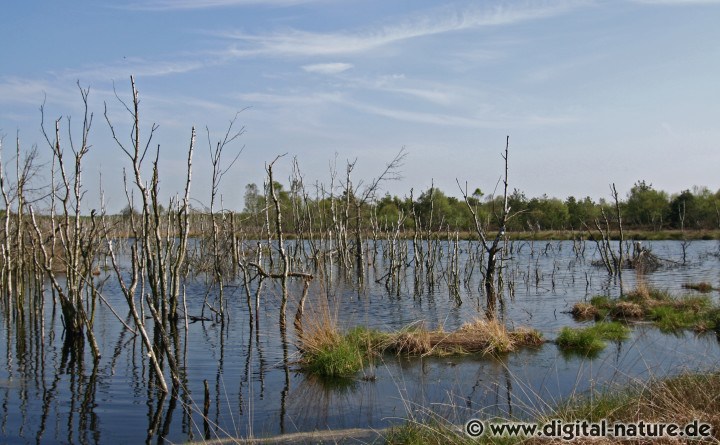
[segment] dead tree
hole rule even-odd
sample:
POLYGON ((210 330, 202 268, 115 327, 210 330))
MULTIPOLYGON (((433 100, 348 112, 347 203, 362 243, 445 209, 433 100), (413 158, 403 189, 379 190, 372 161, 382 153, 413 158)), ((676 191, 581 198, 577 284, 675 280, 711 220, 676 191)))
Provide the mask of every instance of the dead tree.
POLYGON ((595 233, 584 223, 586 231, 590 234, 590 239, 595 241, 600 257, 600 261, 607 271, 609 275, 616 276, 620 281, 622 294, 622 268, 628 264, 628 253, 624 249, 624 234, 620 202, 615 184, 612 184, 610 188, 614 204, 615 216, 619 237, 618 251, 616 253, 612 245, 612 227, 610 219, 604 209, 601 208, 601 213, 602 221, 598 219, 594 220, 595 233))
MULTIPOLYGON (((41 108, 43 116, 42 130, 46 140, 53 153, 53 165, 57 167, 61 181, 56 185, 54 170, 50 193, 51 197, 50 232, 44 234, 31 207, 31 219, 36 237, 36 243, 42 251, 43 266, 60 301, 64 324, 68 340, 81 338, 84 331, 91 346, 96 362, 100 357, 100 352, 94 337, 92 326, 85 309, 82 297, 85 289, 89 287, 92 280, 91 264, 99 245, 99 236, 93 232, 88 233, 81 220, 81 203, 84 192, 82 188, 82 159, 90 150, 89 137, 93 115, 88 110, 88 100, 89 90, 80 87, 85 112, 82 126, 80 144, 76 145, 72 137, 70 117, 68 123, 69 146, 72 153, 71 164, 72 171, 68 173, 65 151, 60 138, 61 118, 55 121, 53 138, 49 136, 45 130, 43 109, 41 108), (65 283, 63 284, 56 278, 53 262, 56 253, 47 249, 46 244, 57 236, 59 237, 65 268, 65 283), (61 214, 57 222, 55 216, 55 201, 59 201, 61 214)), ((92 212, 93 223, 95 216, 92 212)), ((93 224, 93 231, 97 227, 93 224)))
POLYGON ((268 178, 268 184, 270 195, 272 199, 275 210, 275 225, 277 240, 277 248, 281 261, 281 272, 279 276, 281 281, 282 295, 280 313, 280 327, 284 332, 286 325, 286 308, 288 297, 287 281, 289 270, 289 260, 284 245, 284 239, 282 225, 282 212, 275 188, 272 169, 275 162, 284 155, 276 157, 270 164, 266 165, 266 170, 268 178))
MULTIPOLYGON (((180 288, 180 274, 186 260, 186 253, 190 222, 189 207, 192 162, 195 140, 195 129, 193 128, 188 154, 185 191, 182 203, 178 201, 174 207, 171 202, 170 208, 176 207, 176 233, 169 229, 170 215, 164 215, 159 196, 159 168, 160 146, 155 150, 150 183, 146 182, 142 175, 142 171, 157 125, 153 124, 145 141, 141 137, 139 95, 134 79, 131 75, 132 103, 129 107, 116 93, 116 97, 131 117, 130 144, 123 143, 118 136, 105 107, 105 118, 116 144, 128 158, 132 165, 132 180, 141 197, 141 210, 139 223, 131 216, 132 230, 135 234, 135 241, 141 244, 140 258, 142 263, 142 272, 147 278, 154 304, 165 321, 176 321, 180 288)), ((130 208, 132 204, 128 196, 130 208)))
MULTIPOLYGON (((181 280, 185 263, 190 222, 189 207, 192 161, 196 135, 193 127, 188 152, 184 200, 171 200, 168 212, 164 213, 159 197, 159 169, 160 149, 159 144, 155 150, 149 185, 143 178, 142 171, 157 125, 153 124, 146 139, 141 138, 139 94, 131 75, 132 103, 130 107, 116 94, 118 100, 129 114, 132 122, 129 145, 119 139, 105 106, 105 117, 115 142, 132 164, 132 181, 141 198, 141 212, 137 219, 130 211, 130 223, 133 239, 131 246, 131 259, 132 279, 129 285, 125 283, 116 257, 112 249, 113 241, 108 234, 106 241, 116 274, 138 329, 149 352, 162 390, 167 393, 167 387, 162 376, 160 361, 163 354, 167 356, 174 383, 179 383, 177 360, 170 346, 170 340, 166 332, 167 324, 177 322, 178 298, 182 285, 181 280), (155 344, 151 343, 145 332, 142 295, 147 295, 147 304, 155 324, 155 344), (135 294, 140 285, 139 314, 136 306, 135 294), (145 287, 146 283, 150 291, 148 296, 145 287)), ((128 191, 128 180, 125 176, 125 186, 129 209, 133 208, 133 193, 128 191)))
POLYGON ((217 311, 221 320, 224 320, 224 277, 222 256, 220 250, 220 233, 217 215, 215 211, 215 207, 218 196, 219 188, 222 178, 236 162, 243 150, 239 151, 227 167, 223 167, 221 163, 221 158, 226 146, 244 133, 244 127, 234 133, 233 128, 237 120, 238 114, 231 120, 223 139, 217 142, 214 148, 210 140, 210 129, 206 127, 212 172, 211 192, 210 203, 210 213, 212 228, 212 236, 213 266, 214 280, 218 287, 218 307, 217 311))
POLYGON ((273 168, 276 161, 285 155, 279 155, 272 162, 266 165, 268 193, 272 201, 275 212, 274 217, 276 242, 277 244, 276 248, 280 257, 281 265, 280 272, 266 272, 259 263, 248 263, 248 265, 254 267, 262 279, 267 278, 279 279, 281 283, 282 294, 279 321, 281 332, 285 333, 286 327, 286 316, 287 304, 289 296, 288 285, 288 278, 293 277, 301 278, 305 281, 303 294, 299 302, 296 318, 296 326, 301 326, 302 313, 305 299, 307 294, 309 283, 313 278, 313 275, 306 273, 290 271, 290 261, 284 245, 283 220, 282 211, 277 193, 275 187, 273 168))
POLYGON ((457 182, 466 204, 473 217, 475 230, 482 244, 487 260, 484 264, 485 269, 483 283, 486 295, 486 317, 493 320, 496 316, 496 309, 498 297, 498 289, 496 285, 496 277, 502 266, 502 258, 498 258, 503 252, 503 244, 506 234, 507 223, 518 213, 511 214, 511 209, 508 203, 508 168, 509 136, 507 136, 505 150, 502 156, 504 161, 503 193, 502 208, 495 212, 496 223, 498 228, 494 238, 490 239, 480 221, 476 211, 470 203, 466 182, 464 189, 457 180, 457 182))
POLYGON ((359 283, 364 282, 364 262, 363 239, 362 210, 371 200, 375 199, 378 191, 382 183, 389 180, 399 180, 401 177, 399 170, 407 154, 403 146, 393 159, 387 163, 383 172, 364 187, 362 181, 354 186, 351 179, 351 173, 355 165, 355 161, 348 162, 346 172, 346 183, 344 184, 345 204, 344 215, 345 233, 349 226, 351 206, 354 211, 354 251, 359 283))

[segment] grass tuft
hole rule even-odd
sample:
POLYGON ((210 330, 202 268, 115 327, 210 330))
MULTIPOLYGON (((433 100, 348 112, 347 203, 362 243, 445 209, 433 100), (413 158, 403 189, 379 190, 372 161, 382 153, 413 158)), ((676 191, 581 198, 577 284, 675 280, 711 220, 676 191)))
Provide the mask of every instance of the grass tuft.
POLYGON ((583 302, 578 302, 572 307, 571 313, 575 319, 580 321, 596 319, 600 314, 599 308, 591 303, 583 302))
POLYGON ((564 327, 556 340, 556 344, 564 351, 593 356, 605 348, 606 344, 604 340, 620 341, 627 338, 630 330, 625 326, 616 322, 598 322, 592 326, 584 328, 578 328, 564 327))
POLYGON ((521 327, 514 331, 508 331, 504 324, 496 320, 476 319, 461 326, 457 331, 447 332, 441 329, 430 331, 420 326, 414 326, 410 329, 405 329, 396 334, 389 334, 390 338, 387 345, 389 351, 410 355, 433 355, 440 356, 469 354, 473 353, 492 354, 501 354, 511 352, 522 346, 538 346, 544 342, 541 333, 533 329, 521 327))
POLYGON ((704 295, 694 295, 674 296, 667 291, 651 288, 641 282, 636 288, 617 300, 612 300, 604 296, 593 297, 589 302, 593 309, 586 307, 587 303, 577 303, 573 309, 573 315, 581 312, 589 314, 596 312, 595 320, 609 318, 615 320, 645 320, 651 322, 664 332, 670 332, 686 329, 693 329, 697 331, 706 331, 711 329, 720 330, 720 308, 714 306, 711 299, 704 295))
POLYGON ((609 312, 610 316, 615 319, 622 319, 626 320, 631 319, 640 319, 644 317, 645 311, 641 305, 630 301, 618 301, 612 308, 609 312))

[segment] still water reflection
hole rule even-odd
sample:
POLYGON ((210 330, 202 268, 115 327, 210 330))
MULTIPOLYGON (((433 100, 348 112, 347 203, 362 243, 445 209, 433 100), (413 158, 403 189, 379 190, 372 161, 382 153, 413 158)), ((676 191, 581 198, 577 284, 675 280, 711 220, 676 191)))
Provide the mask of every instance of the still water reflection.
MULTIPOLYGON (((266 283, 258 319, 251 321, 241 281, 225 288, 230 317, 228 322, 197 321, 185 328, 183 320, 171 334, 184 371, 182 387, 163 397, 150 382, 148 357, 140 339, 124 328, 107 307, 101 304, 95 314, 94 329, 103 356, 95 367, 88 347, 64 344, 59 310, 48 297, 43 309, 45 317, 30 317, 32 307, 23 312, 3 307, 0 340, 0 442, 5 443, 98 443, 179 442, 229 436, 248 437, 305 431, 351 428, 383 428, 410 418, 422 418, 432 413, 459 423, 470 417, 514 416, 527 417, 543 411, 565 397, 597 387, 676 373, 684 369, 710 369, 720 362, 720 350, 715 334, 696 335, 690 331, 668 336, 649 326, 634 326, 630 340, 612 344, 595 359, 563 355, 553 344, 523 350, 498 359, 478 357, 409 358, 386 355, 352 380, 328 383, 298 372, 296 338, 292 327, 283 339, 277 325, 281 289, 266 283), (208 383, 210 399, 207 422, 203 420, 204 380, 208 383)), ((458 305, 447 278, 440 277, 432 286, 421 282, 421 292, 416 292, 412 269, 407 270, 398 289, 385 286, 386 265, 381 260, 369 266, 363 290, 358 290, 353 279, 338 272, 312 282, 305 313, 310 318, 314 309, 327 305, 344 328, 362 325, 392 331, 422 320, 427 327, 444 326, 448 331, 483 313, 478 271, 458 288, 462 304, 458 305)), ((506 270, 506 280, 514 295, 507 294, 504 318, 509 326, 527 325, 541 330, 547 338, 554 338, 561 327, 576 324, 566 312, 577 301, 599 294, 619 295, 619 284, 592 263, 591 246, 585 258, 578 258, 570 242, 516 243, 513 258, 506 270)), ((626 271, 623 286, 631 289, 640 278, 650 285, 682 293, 682 283, 702 281, 720 284, 717 241, 695 241, 688 247, 688 265, 670 265, 640 277, 626 271)), ((187 284, 188 313, 200 316, 207 289, 203 277, 187 284)), ((127 324, 132 324, 118 286, 108 279, 101 293, 127 324)), ((678 242, 648 243, 657 256, 678 262, 681 257, 678 242)), ((301 284, 290 289, 296 300, 301 293, 301 284)), ((461 254, 467 255, 468 246, 461 244, 461 254)))

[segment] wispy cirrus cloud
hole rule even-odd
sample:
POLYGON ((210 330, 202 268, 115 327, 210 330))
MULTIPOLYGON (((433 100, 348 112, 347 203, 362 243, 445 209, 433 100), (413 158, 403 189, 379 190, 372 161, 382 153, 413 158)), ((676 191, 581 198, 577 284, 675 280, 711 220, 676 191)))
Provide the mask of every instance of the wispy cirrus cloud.
POLYGON ((145 11, 195 10, 226 7, 245 6, 289 6, 314 2, 323 0, 148 0, 144 1, 135 1, 119 7, 123 9, 145 11))
POLYGON ((66 87, 60 87, 54 82, 42 79, 29 79, 17 77, 2 77, 0 80, 0 104, 6 104, 11 103, 29 105, 38 105, 42 104, 46 97, 54 102, 59 102, 76 100, 78 96, 77 91, 77 87, 73 88, 72 84, 68 83, 66 87))
POLYGON ((242 32, 223 32, 220 36, 242 43, 243 47, 233 48, 230 52, 237 56, 267 55, 282 56, 321 56, 360 53, 398 42, 416 38, 476 28, 508 25, 555 16, 590 2, 583 0, 566 0, 557 2, 543 1, 503 2, 490 5, 483 1, 482 6, 472 6, 462 9, 458 9, 445 6, 424 11, 394 23, 372 27, 353 32, 320 33, 293 29, 265 34, 250 34, 242 32))
POLYGON ((720 5, 720 1, 719 3, 718 0, 632 0, 632 2, 645 4, 666 5, 720 5))
POLYGON ((565 115, 543 115, 535 113, 525 113, 521 115, 505 116, 484 107, 479 108, 483 111, 473 114, 462 114, 446 112, 427 112, 408 109, 381 103, 374 103, 354 98, 351 94, 337 93, 290 93, 286 94, 266 93, 249 93, 236 96, 246 102, 283 107, 289 106, 309 110, 324 106, 334 106, 346 108, 370 115, 416 124, 469 128, 505 128, 517 126, 552 126, 563 125, 578 121, 577 117, 565 115))
POLYGON ((186 73, 222 63, 221 59, 213 60, 205 60, 197 57, 183 60, 159 60, 151 60, 140 58, 132 58, 128 57, 121 61, 101 64, 90 65, 59 72, 58 76, 65 79, 97 79, 106 81, 112 79, 125 78, 132 74, 138 77, 160 77, 169 75, 186 73))
POLYGON ((337 63, 323 63, 306 65, 302 66, 302 69, 307 72, 313 73, 333 75, 331 74, 338 74, 344 72, 353 68, 353 64, 336 62, 337 63))

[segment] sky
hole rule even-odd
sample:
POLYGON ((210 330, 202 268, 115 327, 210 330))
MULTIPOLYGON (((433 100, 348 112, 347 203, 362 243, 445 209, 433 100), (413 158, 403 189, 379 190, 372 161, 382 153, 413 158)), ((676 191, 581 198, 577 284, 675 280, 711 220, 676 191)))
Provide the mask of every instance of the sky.
POLYGON ((129 141, 131 121, 120 100, 131 102, 130 75, 135 76, 140 98, 141 135, 146 138, 156 123, 150 147, 160 147, 160 189, 165 200, 183 191, 185 162, 192 127, 197 127, 192 190, 194 206, 209 205, 211 169, 209 151, 223 137, 236 114, 235 128, 243 133, 223 151, 224 166, 240 153, 219 184, 224 208, 241 210, 246 183, 262 184, 266 164, 285 153, 275 164, 276 179, 287 184, 295 157, 308 192, 314 194, 313 184, 330 185, 333 168, 343 180, 346 163, 354 162, 353 183, 369 184, 403 147, 406 153, 399 180, 383 182, 381 192, 405 197, 413 189, 416 197, 433 184, 449 195, 460 196, 457 182, 491 195, 504 171, 502 153, 509 135, 509 184, 529 196, 609 198, 612 182, 623 196, 640 179, 672 194, 696 185, 720 189, 720 140, 720 1, 684 0, 431 1, 427 0, 79 0, 68 2, 37 0, 4 2, 0 22, 0 128, 4 162, 12 162, 18 135, 23 151, 37 145, 42 163, 50 161, 50 150, 41 131, 43 105, 46 129, 62 117, 62 143, 68 150, 70 134, 77 143, 84 111, 79 87, 89 88, 89 107, 93 120, 83 174, 85 208, 99 207, 101 189, 109 212, 124 208, 123 169, 131 170, 130 162, 111 137, 105 109, 123 144, 129 141))

